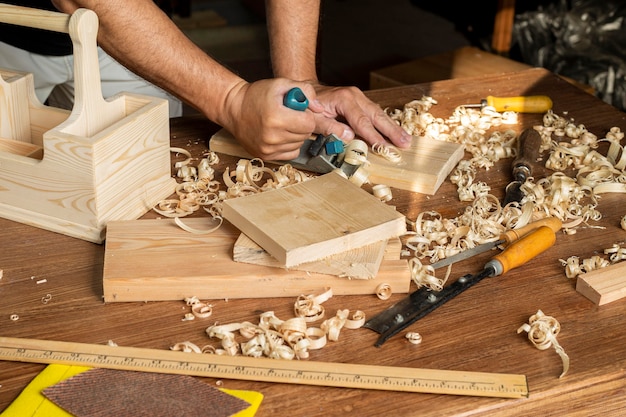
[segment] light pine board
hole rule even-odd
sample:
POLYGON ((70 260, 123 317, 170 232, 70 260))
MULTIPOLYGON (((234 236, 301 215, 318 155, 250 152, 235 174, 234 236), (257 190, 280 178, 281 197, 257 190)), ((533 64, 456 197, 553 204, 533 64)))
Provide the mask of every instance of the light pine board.
POLYGON ((576 290, 593 302, 598 305, 606 304, 626 297, 626 262, 620 262, 609 266, 579 275, 577 279, 576 290))
MULTIPOLYGON (((399 163, 391 162, 370 152, 367 159, 370 163, 367 168, 370 172, 369 181, 374 184, 383 184, 400 189, 430 195, 434 195, 444 181, 464 155, 464 147, 459 144, 417 137, 413 137, 411 148, 400 150, 403 160, 399 163)), ((211 137, 209 147, 213 151, 243 158, 253 158, 250 154, 241 147, 231 133, 222 129, 211 137)), ((272 162, 284 164, 289 161, 272 161, 272 162)))
MULTIPOLYGON (((361 248, 353 249, 344 253, 339 253, 317 261, 304 263, 291 268, 300 271, 321 273, 326 274, 359 279, 371 279, 377 275, 381 262, 385 259, 395 260, 399 259, 402 245, 399 237, 385 241, 377 242, 361 248)), ((282 266, 277 260, 244 234, 241 234, 234 244, 233 261, 281 268, 282 266)))
POLYGON ((306 181, 274 190, 227 200, 223 204, 222 216, 234 225, 287 268, 307 262, 316 261, 339 253, 406 234, 406 221, 404 216, 393 208, 336 173, 329 173, 306 181))
MULTIPOLYGON (((176 225, 172 219, 109 221, 106 235, 103 280, 104 302, 180 300, 194 296, 204 299, 296 297, 303 294, 316 294, 329 287, 337 295, 375 294, 377 286, 383 283, 390 284, 393 293, 408 293, 411 279, 407 261, 383 259, 376 278, 365 280, 342 278, 335 276, 235 262, 232 255, 234 242, 241 233, 227 222, 212 234, 200 235, 187 232, 176 225)), ((207 230, 212 224, 209 218, 191 218, 182 220, 189 226, 207 230)))

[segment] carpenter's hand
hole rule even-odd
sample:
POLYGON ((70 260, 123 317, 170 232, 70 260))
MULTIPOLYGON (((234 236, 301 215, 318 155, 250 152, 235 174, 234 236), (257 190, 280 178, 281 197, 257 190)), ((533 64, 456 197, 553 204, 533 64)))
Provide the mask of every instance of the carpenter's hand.
POLYGON ((410 145, 412 137, 407 133, 384 112, 380 107, 365 96, 361 90, 355 87, 328 87, 316 85, 317 95, 316 107, 319 102, 324 109, 316 114, 316 132, 326 135, 333 133, 344 140, 350 140, 354 138, 355 134, 370 144, 390 142, 397 147, 405 148, 410 145), (346 123, 340 122, 337 118, 342 118, 346 123))
POLYGON ((297 82, 285 79, 273 79, 259 81, 252 83, 242 83, 230 92, 227 102, 228 110, 230 114, 229 121, 224 127, 231 132, 243 147, 252 155, 267 160, 287 160, 296 158, 299 154, 299 150, 305 140, 310 138, 316 127, 316 119, 313 113, 322 111, 321 105, 315 100, 316 94, 314 88, 309 84, 297 82), (307 111, 297 111, 284 106, 283 101, 285 95, 292 87, 300 87, 311 103, 307 111))

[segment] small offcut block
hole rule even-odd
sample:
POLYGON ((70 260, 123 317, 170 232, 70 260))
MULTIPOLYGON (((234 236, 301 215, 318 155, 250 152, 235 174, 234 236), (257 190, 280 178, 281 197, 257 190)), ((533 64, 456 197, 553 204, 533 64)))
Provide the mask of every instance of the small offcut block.
POLYGON ((621 262, 610 266, 579 275, 577 279, 576 290, 593 302, 598 305, 606 304, 626 297, 626 262, 621 262))

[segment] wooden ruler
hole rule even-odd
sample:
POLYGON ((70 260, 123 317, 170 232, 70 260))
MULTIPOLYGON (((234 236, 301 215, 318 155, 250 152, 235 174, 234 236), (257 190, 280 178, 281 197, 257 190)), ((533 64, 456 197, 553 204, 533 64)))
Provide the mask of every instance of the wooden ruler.
POLYGON ((285 360, 192 353, 163 350, 17 338, 0 337, 0 360, 38 363, 76 365, 105 368, 217 378, 310 385, 439 394, 508 398, 519 398, 528 397, 528 387, 525 375, 455 371, 308 361, 304 360, 285 360))

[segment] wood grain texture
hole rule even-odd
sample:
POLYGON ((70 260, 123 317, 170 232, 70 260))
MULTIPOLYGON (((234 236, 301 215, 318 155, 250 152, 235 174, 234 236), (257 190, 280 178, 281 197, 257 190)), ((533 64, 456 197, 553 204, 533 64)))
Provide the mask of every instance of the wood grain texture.
MULTIPOLYGON (((98 243, 103 241, 106 224, 109 220, 135 219, 144 214, 160 200, 171 194, 175 183, 171 177, 169 147, 169 122, 168 105, 166 100, 145 96, 121 93, 107 100, 102 98, 96 40, 98 21, 95 13, 82 8, 69 18, 68 29, 74 43, 75 105, 70 113, 44 106, 35 97, 32 76, 3 70, 0 85, 0 96, 7 107, 0 112, 3 127, 1 132, 9 137, 3 137, 0 146, 0 216, 13 220, 98 243)), ((54 29, 62 17, 57 13, 38 13, 34 10, 31 14, 51 23, 41 27, 54 29)), ((8 6, 1 6, 8 14, 1 19, 9 22, 16 11, 8 6)))
MULTIPOLYGON (((295 416, 488 416, 620 416, 626 408, 626 331, 626 306, 623 298, 598 307, 576 291, 574 281, 567 278, 559 260, 570 256, 589 257, 624 240, 624 232, 618 224, 624 213, 624 195, 604 193, 598 207, 603 216, 595 228, 583 228, 573 235, 557 234, 557 244, 530 262, 499 277, 486 279, 407 329, 422 334, 423 344, 413 346, 399 334, 379 348, 373 346, 379 335, 367 329, 341 330, 339 340, 312 352, 308 360, 404 367, 520 374, 528 377, 530 396, 524 399, 501 399, 304 386, 221 379, 223 387, 257 391, 265 395, 257 417, 284 415, 286 409, 295 416), (532 346, 525 335, 515 331, 540 309, 561 323, 558 341, 572 361, 568 373, 559 379, 563 364, 553 349, 542 351, 532 346)), ((215 323, 258 322, 261 312, 272 311, 283 320, 293 317, 294 297, 214 299, 212 317, 184 322, 180 321, 189 309, 183 301, 103 303, 102 276, 106 247, 0 218, 0 268, 5 272, 0 282, 0 326, 4 336, 105 344, 111 339, 119 345, 168 350, 176 343, 188 340, 200 345, 220 346, 217 340, 207 338, 205 329, 215 323), (53 297, 46 305, 41 301, 48 293, 53 297), (20 315, 18 321, 9 320, 11 313, 20 315)), ((548 94, 554 101, 554 111, 584 124, 593 134, 602 135, 615 125, 626 131, 626 114, 539 68, 516 73, 452 80, 367 92, 381 106, 399 106, 426 93, 439 101, 432 110, 435 117, 448 117, 456 105, 489 95, 548 94)), ((468 204, 457 199, 456 186, 446 179, 434 197, 395 189, 390 203, 411 220, 423 211, 436 210, 449 219, 460 215, 468 204)), ((207 143, 219 127, 198 116, 171 120, 172 145, 188 149, 198 159, 207 151, 207 143)), ((2 361, 0 365, 0 411, 5 408, 45 366, 41 365, 2 361)), ((362 310, 368 318, 407 296, 398 292, 385 302, 372 295, 336 295, 323 304, 329 317, 339 309, 362 310)), ((510 179, 510 159, 502 159, 488 171, 478 171, 476 181, 485 181, 500 200, 510 179)), ((453 265, 449 280, 481 270, 490 254, 486 253, 453 265)), ((515 129, 519 132, 541 122, 541 115, 523 115, 515 129)), ((215 176, 236 166, 238 158, 222 156, 215 176)), ((209 264, 213 253, 205 250, 189 261, 209 264)), ((149 211, 141 220, 155 219, 158 215, 149 211)), ((127 268, 134 264, 132 252, 127 254, 127 268)), ((188 265, 187 269, 197 273, 201 266, 188 265)), ((544 176, 547 172, 537 169, 536 176, 544 176)), ((218 380, 207 378, 207 382, 214 385, 218 380)), ((173 156, 173 163, 185 157, 173 156)), ((265 281, 269 288, 276 281, 265 281)))
MULTIPOLYGON (((400 189, 431 195, 437 191, 441 184, 464 155, 464 148, 458 144, 427 139, 420 137, 414 137, 411 146, 406 149, 401 149, 402 161, 399 163, 391 162, 384 158, 370 152, 367 158, 370 163, 367 170, 371 173, 367 180, 375 184, 383 184, 400 189)), ((210 138, 210 150, 228 155, 246 158, 251 158, 251 155, 242 148, 228 131, 222 129, 210 138)), ((287 163, 284 161, 272 161, 276 163, 287 163)))
POLYGON ((406 224, 405 217, 393 208, 336 173, 332 172, 303 182, 273 190, 224 201, 222 214, 224 218, 234 225, 287 268, 313 261, 406 234, 406 224))
MULTIPOLYGON (((333 275, 345 278, 370 279, 376 276, 383 258, 393 260, 400 259, 400 253, 402 246, 400 239, 396 238, 389 241, 377 242, 366 246, 335 254, 320 260, 301 264, 290 268, 295 270, 333 275)), ((236 240, 233 251, 233 261, 281 268, 284 266, 251 239, 242 233, 236 240)))
POLYGON ((597 305, 603 305, 626 297, 626 263, 620 262, 613 265, 586 273, 579 275, 576 282, 576 290, 597 305))
MULTIPOLYGON (((407 293, 410 285, 410 276, 406 260, 395 259, 382 261, 376 278, 369 280, 352 280, 330 275, 236 262, 232 258, 233 245, 240 232, 227 222, 216 231, 207 235, 196 235, 183 230, 170 219, 157 220, 114 221, 108 224, 103 275, 104 298, 105 302, 179 300, 194 296, 205 299, 223 299, 289 297, 323 292, 325 288, 332 288, 334 294, 375 294, 379 283, 388 283, 394 292, 407 293)), ((183 221, 190 226, 205 230, 210 220, 206 219, 191 218, 183 221)))

